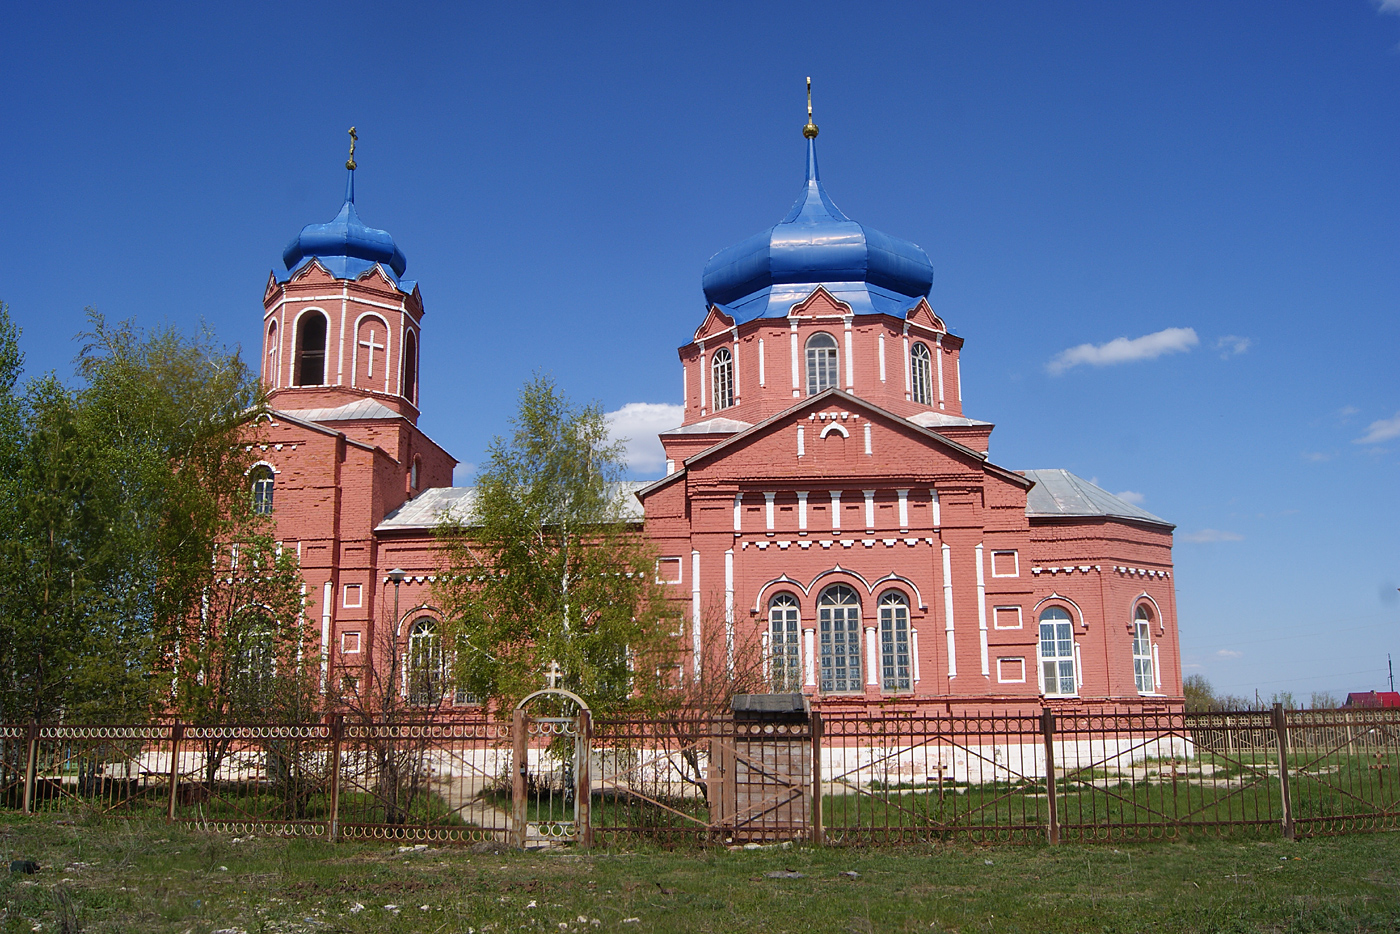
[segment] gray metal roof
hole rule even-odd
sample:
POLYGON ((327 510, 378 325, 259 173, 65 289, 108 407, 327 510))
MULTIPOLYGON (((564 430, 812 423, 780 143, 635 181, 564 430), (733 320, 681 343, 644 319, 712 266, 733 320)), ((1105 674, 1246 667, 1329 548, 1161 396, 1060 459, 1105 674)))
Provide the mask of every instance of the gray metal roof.
POLYGON ((965 417, 949 415, 945 413, 929 411, 915 414, 906 418, 917 425, 927 428, 933 428, 953 426, 961 426, 966 427, 991 425, 992 423, 965 417))
MULTIPOLYGON (((473 505, 476 493, 474 487, 445 487, 426 490, 385 517, 374 531, 383 532, 433 529, 446 515, 469 525, 472 519, 473 505)), ((651 481, 622 481, 615 485, 615 494, 619 499, 623 520, 640 522, 644 517, 643 507, 634 494, 651 481)))
POLYGON ((1028 517, 1074 517, 1097 516, 1123 518, 1175 528, 1173 524, 1139 507, 1126 502, 1084 479, 1061 468, 1019 471, 1028 479, 1035 481, 1035 486, 1028 491, 1026 512, 1028 517))
POLYGON ((714 417, 704 421, 682 426, 662 432, 661 435, 736 433, 752 427, 751 423, 740 420, 723 417, 714 417))
POLYGON ((286 410, 285 414, 308 421, 317 422, 401 418, 401 415, 376 400, 366 399, 335 407, 304 410, 286 410))

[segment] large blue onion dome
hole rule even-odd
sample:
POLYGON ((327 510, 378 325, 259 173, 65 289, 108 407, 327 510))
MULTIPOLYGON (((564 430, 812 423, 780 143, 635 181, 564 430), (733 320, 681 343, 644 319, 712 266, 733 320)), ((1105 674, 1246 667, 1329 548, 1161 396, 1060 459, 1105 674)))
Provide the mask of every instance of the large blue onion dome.
POLYGON ((707 303, 723 306, 737 321, 786 316, 792 305, 806 298, 820 284, 857 314, 886 313, 900 316, 930 292, 934 270, 924 250, 912 242, 890 236, 848 218, 831 200, 820 181, 815 150, 815 128, 809 117, 806 187, 782 222, 714 255, 704 267, 703 288, 707 303))
POLYGON ((382 265, 398 285, 404 285, 400 280, 406 269, 406 258, 387 231, 367 227, 360 219, 354 205, 354 169, 349 169, 345 202, 339 214, 329 223, 307 225, 283 252, 283 259, 289 275, 314 257, 337 279, 354 279, 377 264, 382 265))

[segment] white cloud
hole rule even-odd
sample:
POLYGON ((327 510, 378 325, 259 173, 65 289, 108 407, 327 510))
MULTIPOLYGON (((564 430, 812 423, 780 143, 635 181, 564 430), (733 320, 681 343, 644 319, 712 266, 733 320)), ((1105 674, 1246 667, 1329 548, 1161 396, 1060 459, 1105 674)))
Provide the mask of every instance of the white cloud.
POLYGON ((1199 343, 1199 338, 1193 328, 1168 328, 1161 331, 1131 339, 1121 337, 1100 345, 1086 343, 1063 351, 1047 364, 1047 371, 1053 375, 1057 375, 1077 365, 1105 366, 1151 359, 1167 354, 1188 351, 1199 343))
POLYGON ((1179 537, 1185 541, 1193 543, 1209 543, 1243 541, 1245 537, 1237 533, 1213 529, 1203 529, 1197 532, 1183 534, 1179 537))
POLYGON ((1225 359, 1242 354, 1249 350, 1253 343, 1251 338, 1232 335, 1227 335, 1218 339, 1214 345, 1214 349, 1220 353, 1220 358, 1225 359))
POLYGON ((1305 451, 1300 454, 1304 460, 1313 463, 1323 463, 1332 460, 1337 455, 1327 452, 1313 452, 1305 451))
POLYGON ((657 434, 679 426, 683 419, 683 406, 675 404, 633 402, 625 404, 619 409, 605 414, 613 441, 625 439, 625 453, 627 465, 633 471, 643 474, 660 472, 665 466, 665 455, 657 434))
POLYGON ((1368 427, 1366 434, 1360 438, 1355 439, 1354 443, 1363 444, 1378 443, 1400 437, 1400 411, 1392 418, 1373 421, 1368 427))
POLYGON ((1381 0, 1378 4, 1378 12, 1400 15, 1400 0, 1381 0))
POLYGON ((1221 649, 1216 652, 1216 656, 1227 658, 1238 658, 1243 656, 1242 652, 1226 649, 1221 649))
POLYGON ((1133 491, 1123 491, 1118 493, 1114 494, 1117 498, 1132 505, 1140 506, 1145 502, 1145 498, 1144 494, 1133 491))

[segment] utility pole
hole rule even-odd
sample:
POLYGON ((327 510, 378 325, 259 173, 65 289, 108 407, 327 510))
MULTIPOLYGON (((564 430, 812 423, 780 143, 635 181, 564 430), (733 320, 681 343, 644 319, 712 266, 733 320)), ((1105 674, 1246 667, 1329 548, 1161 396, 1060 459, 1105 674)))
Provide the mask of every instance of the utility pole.
POLYGON ((1393 663, 1391 657, 1391 653, 1387 653, 1388 668, 1389 676, 1389 688, 1392 693, 1395 691, 1395 687, 1393 669, 1393 663))

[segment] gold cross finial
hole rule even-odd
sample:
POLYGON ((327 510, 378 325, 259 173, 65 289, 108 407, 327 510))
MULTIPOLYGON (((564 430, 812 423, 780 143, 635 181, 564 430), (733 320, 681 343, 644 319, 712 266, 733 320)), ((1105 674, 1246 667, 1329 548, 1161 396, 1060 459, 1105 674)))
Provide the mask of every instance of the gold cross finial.
POLYGON ((815 139, 820 131, 817 126, 813 121, 812 113, 811 90, 811 76, 807 77, 807 104, 808 120, 803 129, 804 136, 808 139, 815 139))
POLYGON ((357 166, 354 157, 355 150, 358 137, 356 129, 353 125, 348 131, 351 141, 349 152, 349 158, 346 163, 346 169, 354 171, 357 166))

